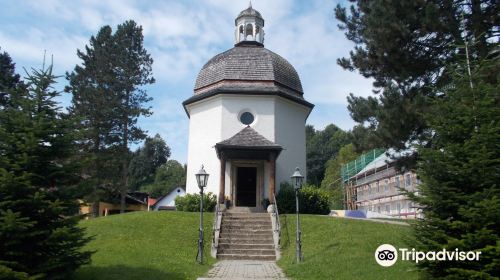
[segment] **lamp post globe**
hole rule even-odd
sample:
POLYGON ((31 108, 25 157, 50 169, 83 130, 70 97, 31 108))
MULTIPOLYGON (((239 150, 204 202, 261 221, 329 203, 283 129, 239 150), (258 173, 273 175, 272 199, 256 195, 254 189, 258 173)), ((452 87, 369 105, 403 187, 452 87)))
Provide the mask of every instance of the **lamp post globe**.
POLYGON ((204 169, 204 168, 203 164, 197 174, 195 174, 198 186, 200 188, 200 192, 204 190, 202 189, 206 187, 209 175, 204 169))
POLYGON ((197 260, 200 264, 203 263, 203 249, 204 245, 203 220, 203 191, 207 184, 208 179, 209 175, 204 169, 204 166, 202 165, 200 170, 195 174, 198 186, 200 190, 200 217, 199 234, 198 247, 197 260))
POLYGON ((301 232, 300 228, 299 209, 299 197, 298 199, 299 190, 301 189, 304 177, 300 172, 300 171, 299 167, 297 167, 291 177, 292 180, 294 185, 296 202, 296 259, 297 263, 302 261, 303 260, 301 250, 301 232))
POLYGON ((298 168, 297 166, 294 172, 291 177, 294 185, 294 187, 296 190, 301 188, 302 186, 303 181, 304 177, 300 172, 299 166, 298 168))

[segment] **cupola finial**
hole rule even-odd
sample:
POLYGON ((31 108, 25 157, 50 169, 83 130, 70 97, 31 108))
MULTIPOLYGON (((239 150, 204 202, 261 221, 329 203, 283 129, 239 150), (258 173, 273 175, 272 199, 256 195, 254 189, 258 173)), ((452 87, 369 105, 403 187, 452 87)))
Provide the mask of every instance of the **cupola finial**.
POLYGON ((252 8, 252 5, 251 0, 249 2, 249 8, 252 8))

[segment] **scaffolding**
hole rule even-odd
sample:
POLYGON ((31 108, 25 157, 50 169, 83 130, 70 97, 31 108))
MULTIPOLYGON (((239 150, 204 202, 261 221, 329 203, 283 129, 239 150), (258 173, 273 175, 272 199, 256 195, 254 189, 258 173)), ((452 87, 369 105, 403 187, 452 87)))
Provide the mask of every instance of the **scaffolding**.
POLYGON ((358 173, 370 163, 379 156, 385 152, 385 150, 383 149, 374 149, 362 155, 353 161, 350 162, 344 165, 342 165, 341 170, 341 176, 344 183, 348 181, 351 177, 355 176, 358 173))
POLYGON ((386 151, 383 149, 375 149, 363 154, 353 161, 341 166, 341 175, 342 183, 344 190, 344 195, 345 209, 349 210, 353 210, 357 209, 356 200, 357 202, 356 193, 356 187, 354 183, 349 179, 357 174, 362 170, 369 164, 374 161, 378 157, 386 151))

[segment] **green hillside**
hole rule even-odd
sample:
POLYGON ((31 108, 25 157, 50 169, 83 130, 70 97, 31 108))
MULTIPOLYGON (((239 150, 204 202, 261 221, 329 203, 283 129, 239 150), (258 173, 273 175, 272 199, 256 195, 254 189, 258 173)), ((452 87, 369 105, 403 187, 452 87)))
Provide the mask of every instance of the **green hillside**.
POLYGON ((193 279, 206 273, 215 260, 210 257, 211 228, 213 219, 213 213, 205 213, 205 259, 208 263, 202 266, 196 263, 199 217, 199 213, 177 212, 135 212, 125 214, 108 216, 86 221, 82 221, 81 225, 87 229, 87 233, 95 238, 87 247, 91 250, 97 250, 92 259, 92 264, 81 268, 77 274, 77 279, 107 279, 111 280, 118 279, 193 279))
POLYGON ((282 258, 278 263, 289 277, 293 279, 418 279, 416 268, 412 263, 399 261, 391 267, 383 267, 378 265, 374 258, 375 251, 378 246, 387 243, 399 247, 411 247, 404 242, 411 236, 410 227, 383 223, 377 223, 369 221, 310 215, 301 215, 302 238, 304 262, 297 265, 295 261, 295 215, 282 215, 281 220, 283 229, 282 234, 282 258))
MULTIPOLYGON (((209 247, 211 240, 211 227, 214 213, 206 213, 205 218, 205 249, 207 264, 199 266, 195 261, 197 246, 199 213, 175 212, 136 212, 127 214, 110 216, 80 222, 87 229, 87 233, 95 238, 87 247, 96 251, 92 259, 92 264, 81 268, 77 274, 77 279, 193 279, 205 275, 215 260, 209 256, 209 247)), ((378 266, 374 259, 374 251, 380 244, 389 243, 397 247, 405 245, 403 240, 411 233, 409 227, 321 216, 302 215, 304 262, 298 265, 294 264, 295 244, 295 215, 283 215, 281 219, 283 226, 283 258, 278 263, 291 279, 417 279, 417 273, 409 262, 399 262, 388 268, 378 266)))

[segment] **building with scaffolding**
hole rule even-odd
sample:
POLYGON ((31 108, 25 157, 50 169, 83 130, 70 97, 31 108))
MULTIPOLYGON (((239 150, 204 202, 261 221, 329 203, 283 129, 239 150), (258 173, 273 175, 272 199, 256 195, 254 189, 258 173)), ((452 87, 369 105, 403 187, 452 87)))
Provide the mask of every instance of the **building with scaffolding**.
POLYGON ((416 206, 405 193, 410 192, 418 194, 417 186, 420 182, 415 172, 411 171, 403 172, 396 170, 393 160, 381 149, 376 149, 362 155, 354 161, 342 166, 341 172, 345 193, 345 208, 349 210, 360 210, 370 213, 370 212, 397 218, 416 218, 422 215, 416 206))

